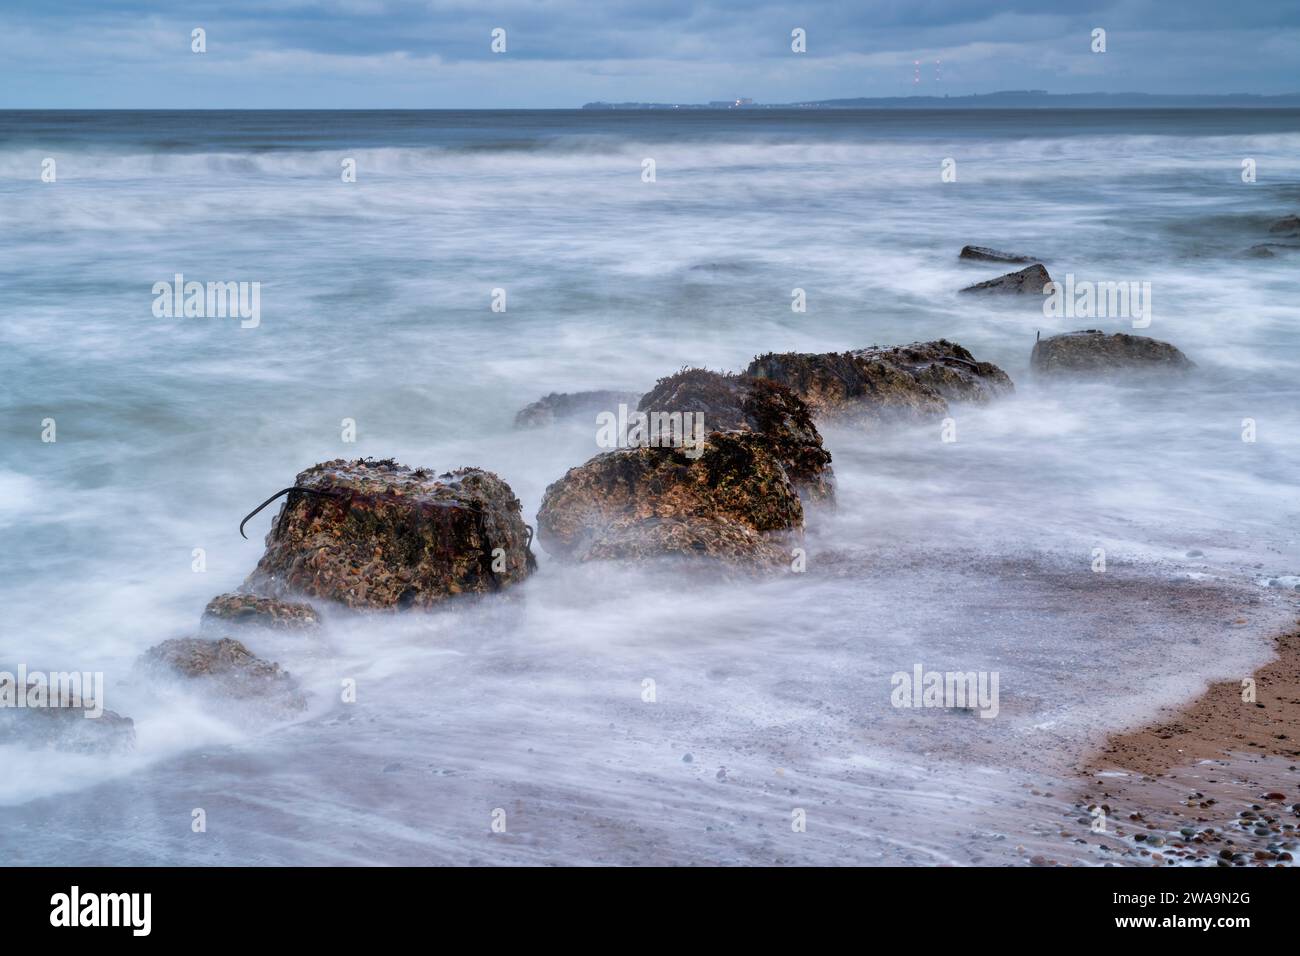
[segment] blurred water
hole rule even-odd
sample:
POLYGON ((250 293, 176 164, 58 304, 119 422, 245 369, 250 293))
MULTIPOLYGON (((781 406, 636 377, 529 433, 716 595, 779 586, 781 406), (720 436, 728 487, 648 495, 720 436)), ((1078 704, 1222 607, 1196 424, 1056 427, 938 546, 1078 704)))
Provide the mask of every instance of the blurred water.
POLYGON ((1295 573, 1300 351, 1295 347, 1296 253, 1262 261, 1238 255, 1300 205, 1300 115, 1293 111, 1082 111, 1061 113, 321 113, 79 114, 0 113, 0 530, 0 666, 105 671, 110 708, 135 717, 140 744, 132 757, 72 757, 0 743, 0 848, 17 860, 99 862, 1003 862, 1013 845, 1050 844, 1060 789, 1082 747, 1219 677, 1245 675, 1295 613, 1295 591, 1268 582, 1295 573), (239 517, 314 461, 370 454, 439 469, 475 464, 501 473, 534 516, 546 485, 595 452, 593 426, 514 432, 514 411, 551 390, 643 388, 685 364, 737 369, 765 350, 833 350, 947 337, 1009 371, 1018 393, 990 409, 956 408, 958 442, 942 444, 937 426, 880 434, 825 428, 840 485, 837 509, 809 514, 808 573, 757 584, 719 584, 658 569, 566 568, 540 554, 540 572, 510 599, 420 616, 333 620, 323 641, 261 637, 249 643, 300 676, 314 695, 306 718, 278 726, 140 679, 131 664, 151 644, 193 631, 206 600, 237 585, 259 557, 270 509, 238 537, 239 517), (1152 283, 1156 317, 1145 333, 1177 343, 1200 367, 1185 383, 1045 386, 1027 375, 1034 335, 1122 322, 1044 319, 1037 302, 972 301, 955 290, 1005 270, 956 260, 966 242, 1034 253, 1059 277, 1152 283), (919 663, 930 669, 1000 671, 999 718, 890 707, 890 675, 919 663), (236 319, 155 319, 151 287, 180 271, 189 279, 261 282, 261 326, 243 330, 236 319), (343 677, 358 680, 358 704, 337 703, 343 677), (191 808, 209 810, 209 833, 190 833, 191 808), (1258 161, 1259 182, 1240 182, 1242 158, 1258 161), (957 183, 939 182, 943 158, 957 160, 957 183), (57 183, 39 181, 44 157, 57 160, 57 183), (793 288, 807 290, 808 313, 790 311, 793 288), (340 182, 342 159, 356 159, 358 182, 340 182), (489 311, 495 287, 507 289, 508 312, 489 311), (358 442, 341 442, 341 419, 356 419, 358 442), (206 549, 207 573, 191 572, 192 549, 206 549), (58 442, 40 441, 44 418, 57 420, 58 442), (493 809, 506 810, 507 833, 489 831, 493 809), (791 832, 793 809, 807 810, 807 833, 791 832), (1096 547, 1107 550, 1107 573, 1090 571, 1096 547), (1241 441, 1243 418, 1256 420, 1258 441, 1241 441), (656 160, 656 182, 641 182, 642 159, 656 160))

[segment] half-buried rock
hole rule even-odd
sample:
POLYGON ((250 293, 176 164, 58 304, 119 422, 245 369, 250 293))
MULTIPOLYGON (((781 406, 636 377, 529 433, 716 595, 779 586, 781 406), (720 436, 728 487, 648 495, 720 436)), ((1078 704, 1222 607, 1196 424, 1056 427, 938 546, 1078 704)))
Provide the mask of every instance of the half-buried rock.
POLYGON ((189 637, 168 640, 148 650, 141 661, 145 666, 195 682, 195 686, 219 696, 265 704, 286 710, 297 711, 305 709, 306 701, 295 679, 278 664, 258 658, 240 642, 231 638, 207 639, 189 637))
POLYGON ((1049 337, 1036 342, 1031 355, 1031 367, 1036 374, 1044 377, 1061 376, 1101 377, 1139 373, 1183 373, 1196 367, 1176 346, 1153 338, 1122 333, 1107 334, 1099 330, 1083 330, 1049 337))
POLYGON ((529 546, 531 534, 521 517, 521 505, 508 485, 491 472, 468 467, 438 476, 429 470, 408 468, 390 460, 364 460, 320 463, 298 475, 266 538, 266 551, 241 590, 278 599, 296 594, 336 601, 353 608, 429 608, 459 594, 496 592, 524 580, 536 566, 529 546))
POLYGON ((100 702, 90 696, 72 699, 47 683, 28 679, 24 689, 12 673, 0 673, 0 742, 13 743, 77 753, 120 753, 130 750, 135 744, 134 720, 100 706, 100 702), (24 695, 21 702, 16 699, 19 694, 24 695))
POLYGON ((784 384, 803 400, 817 420, 880 424, 931 422, 948 415, 950 400, 985 402, 1014 389, 1008 375, 992 363, 977 362, 968 350, 945 340, 888 348, 875 347, 842 353, 770 353, 754 359, 746 374, 784 384))
POLYGON ((648 416, 652 436, 677 427, 679 435, 687 422, 703 420, 703 433, 736 432, 761 436, 768 451, 781 463, 794 485, 808 501, 833 498, 833 477, 830 454, 824 447, 808 406, 787 387, 771 380, 699 369, 687 369, 662 379, 640 400, 638 411, 648 416))
POLYGON ((749 569, 773 569, 789 565, 791 542, 802 533, 804 509, 784 466, 773 456, 763 435, 745 432, 715 432, 709 435, 698 458, 687 454, 688 449, 643 447, 620 449, 602 454, 575 468, 547 488, 538 516, 538 539, 549 553, 566 560, 637 559, 671 556, 688 559, 705 559, 718 565, 749 569))
POLYGON ((964 293, 1035 294, 1041 294, 1052 280, 1044 266, 1038 262, 1027 268, 969 286, 959 290, 964 293))
POLYGON ((242 626, 258 627, 286 631, 312 630, 320 627, 320 615, 308 604, 291 602, 239 592, 220 595, 212 599, 206 607, 200 625, 206 629, 219 627, 242 626))

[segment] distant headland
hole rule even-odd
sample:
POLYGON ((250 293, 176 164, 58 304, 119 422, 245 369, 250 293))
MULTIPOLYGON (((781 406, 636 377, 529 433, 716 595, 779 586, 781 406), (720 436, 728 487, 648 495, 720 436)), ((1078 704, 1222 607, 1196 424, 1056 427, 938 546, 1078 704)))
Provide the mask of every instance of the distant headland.
POLYGON ((934 96, 864 97, 770 104, 757 103, 747 98, 713 101, 705 103, 591 102, 583 105, 583 110, 713 110, 818 109, 1032 109, 1057 108, 1098 109, 1183 108, 1300 108, 1300 93, 1265 95, 1238 93, 1216 95, 1197 94, 1095 93, 1056 94, 1040 90, 1027 90, 953 96, 934 96))

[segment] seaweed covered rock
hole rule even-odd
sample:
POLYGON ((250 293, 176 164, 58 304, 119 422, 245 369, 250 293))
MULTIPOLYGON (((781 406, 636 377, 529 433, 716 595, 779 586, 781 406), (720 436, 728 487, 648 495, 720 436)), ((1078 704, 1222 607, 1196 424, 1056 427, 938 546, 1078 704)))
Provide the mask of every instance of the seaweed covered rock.
POLYGON ((1039 340, 1034 346, 1031 356, 1031 367, 1040 376, 1085 376, 1094 377, 1145 372, 1166 373, 1183 373, 1196 367, 1176 346, 1153 338, 1122 333, 1107 334, 1095 329, 1066 333, 1039 340))
POLYGON ((638 393, 609 390, 595 390, 573 393, 551 393, 541 399, 526 406, 516 414, 514 422, 515 428, 533 428, 546 426, 565 421, 591 421, 592 417, 602 412, 617 409, 620 404, 634 405, 640 397, 638 393))
POLYGON ((167 640, 148 650, 143 657, 144 666, 197 682, 200 687, 225 697, 269 703, 287 710, 303 710, 307 703, 293 677, 278 664, 258 658, 240 642, 231 638, 207 639, 187 637, 167 640))
POLYGON ((234 592, 216 596, 206 606, 201 623, 203 628, 238 626, 251 626, 296 631, 316 629, 321 625, 319 614, 308 604, 292 602, 240 592, 234 592))
POLYGON ((1015 253, 1006 252, 986 247, 969 245, 963 247, 959 254, 959 258, 966 260, 980 261, 999 262, 1012 264, 1033 262, 1035 258, 1015 253))
POLYGON ((429 608, 459 594, 496 592, 524 580, 536 566, 530 547, 531 532, 521 518, 521 504, 507 484, 493 473, 468 467, 438 476, 424 469, 411 469, 391 461, 353 460, 336 460, 314 466, 298 475, 267 536, 265 552, 242 589, 256 595, 279 598, 295 594, 332 600, 354 608, 429 608))
POLYGON ((948 413, 948 400, 983 402, 1013 389, 1010 378, 995 365, 976 361, 966 349, 945 340, 888 348, 875 347, 842 353, 770 353, 754 359, 746 374, 784 384, 801 398, 818 419, 877 423, 920 422, 941 418, 948 413))
POLYGON ((747 432, 713 432, 698 458, 689 457, 682 448, 635 447, 607 452, 570 471, 547 488, 538 516, 538 539, 548 552, 564 559, 582 561, 611 558, 635 558, 670 555, 713 558, 727 564, 751 567, 772 567, 789 559, 784 544, 803 530, 803 511, 800 498, 783 465, 772 455, 763 436, 747 432))
POLYGON ((1040 294, 1052 280, 1042 263, 1035 263, 1027 268, 965 287, 960 292, 967 293, 1040 294))
POLYGON ((46 747, 61 751, 77 753, 123 753, 135 747, 134 720, 102 707, 90 696, 70 702, 60 698, 56 690, 29 679, 23 688, 13 674, 3 672, 0 676, 0 742, 15 742, 34 747, 46 747), (20 693, 23 697, 21 705, 17 698, 20 693))
POLYGON ((831 454, 825 449, 808 406, 787 387, 771 380, 699 369, 686 369, 659 380, 653 389, 641 398, 637 410, 650 416, 651 429, 666 416, 703 415, 704 432, 745 432, 763 436, 767 449, 785 468, 795 487, 812 501, 833 498, 833 473, 830 466, 831 454))

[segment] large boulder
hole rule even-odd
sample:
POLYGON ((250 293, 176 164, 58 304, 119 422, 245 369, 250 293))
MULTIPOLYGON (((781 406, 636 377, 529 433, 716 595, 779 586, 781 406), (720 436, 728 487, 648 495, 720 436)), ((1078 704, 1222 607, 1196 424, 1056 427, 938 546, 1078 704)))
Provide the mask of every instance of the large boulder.
POLYGON ((1036 263, 1024 269, 968 286, 959 291, 965 293, 1042 294, 1046 285, 1053 281, 1042 263, 1036 263))
POLYGON ((986 401, 1013 388, 1009 377, 995 365, 976 361, 968 350, 945 340, 888 348, 875 347, 842 353, 770 353, 756 358, 747 369, 748 375, 771 380, 787 386, 806 403, 817 420, 842 420, 880 424, 934 421, 948 414, 948 401, 986 401))
POLYGON ((21 743, 30 746, 77 753, 121 753, 132 749, 135 743, 134 721, 111 710, 101 709, 94 698, 86 697, 71 706, 51 706, 55 701, 48 685, 41 689, 37 681, 28 681, 23 688, 13 674, 3 673, 0 679, 0 741, 21 743), (16 706, 19 693, 24 697, 24 706, 16 706))
POLYGON ((1168 343, 1152 338, 1121 333, 1109 334, 1093 329, 1060 334, 1037 341, 1031 355, 1031 367, 1036 374, 1043 376, 1058 376, 1069 375, 1093 377, 1142 372, 1185 372, 1196 367, 1179 349, 1168 343))
POLYGON ((784 466, 771 453, 763 435, 747 432, 712 432, 697 458, 682 448, 634 447, 607 452, 572 470, 547 488, 538 516, 538 539, 548 552, 562 559, 581 561, 673 555, 690 558, 708 558, 743 567, 773 567, 789 559, 784 545, 803 530, 803 507, 784 466))
POLYGON ((796 488, 809 500, 823 500, 833 497, 833 474, 830 466, 831 454, 825 449, 808 406, 787 387, 771 380, 699 369, 686 369, 659 380, 653 389, 641 398, 637 411, 650 416, 651 423, 668 416, 692 414, 703 417, 704 432, 743 432, 762 436, 767 449, 785 468, 796 488))
POLYGON ((968 245, 963 247, 958 257, 966 260, 996 262, 1013 264, 1020 263, 1028 263, 1036 261, 1033 257, 998 250, 986 247, 968 245))
POLYGON ((320 617, 316 610, 307 604, 287 601, 240 592, 234 592, 216 596, 206 606, 201 623, 204 628, 239 626, 261 627, 276 630, 299 631, 320 628, 320 617))
POLYGON ((604 411, 616 411, 620 404, 634 406, 640 397, 639 393, 610 390, 595 390, 575 393, 551 393, 521 409, 516 415, 514 423, 516 428, 532 428, 546 426, 566 421, 582 421, 590 423, 597 414, 604 411))
POLYGON ((167 640, 149 649, 143 657, 143 664, 149 668, 194 682, 197 687, 220 696, 272 705, 285 710, 299 711, 305 709, 306 701, 295 679, 278 664, 258 658, 242 643, 231 638, 206 639, 187 637, 167 640))
POLYGON ((468 467, 438 476, 424 469, 410 469, 391 460, 367 460, 335 460, 314 466, 298 475, 266 538, 266 550, 242 589, 257 595, 280 598, 296 594, 332 600, 354 608, 428 608, 459 594, 495 592, 524 580, 536 566, 530 547, 531 532, 521 518, 521 505, 508 485, 493 473, 468 467))

